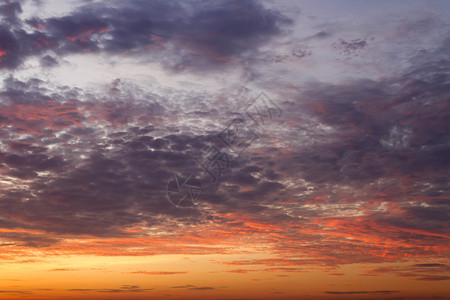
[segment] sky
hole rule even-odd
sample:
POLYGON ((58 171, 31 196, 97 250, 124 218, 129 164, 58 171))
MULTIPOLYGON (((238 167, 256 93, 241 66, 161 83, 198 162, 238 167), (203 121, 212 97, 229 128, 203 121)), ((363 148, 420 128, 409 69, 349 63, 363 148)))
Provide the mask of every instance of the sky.
POLYGON ((369 1, 223 0, 199 1, 144 0, 117 1, 3 0, 0 9, 0 299, 432 299, 450 299, 449 225, 450 113, 450 1, 369 1))

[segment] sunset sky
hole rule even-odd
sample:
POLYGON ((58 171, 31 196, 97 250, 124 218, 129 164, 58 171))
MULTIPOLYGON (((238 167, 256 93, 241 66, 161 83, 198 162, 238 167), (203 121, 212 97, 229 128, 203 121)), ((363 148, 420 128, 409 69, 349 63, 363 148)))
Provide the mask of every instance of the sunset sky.
POLYGON ((182 1, 160 0, 95 1, 49 0, 2 0, 0 10, 0 299, 418 299, 450 299, 449 225, 450 115, 450 1, 398 1, 196 0, 182 1))

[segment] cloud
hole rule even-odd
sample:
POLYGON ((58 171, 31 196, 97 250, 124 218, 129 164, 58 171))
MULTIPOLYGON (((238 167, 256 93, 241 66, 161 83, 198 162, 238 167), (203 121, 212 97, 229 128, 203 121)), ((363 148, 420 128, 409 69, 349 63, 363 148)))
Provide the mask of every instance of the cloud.
MULTIPOLYGON (((49 246, 59 242, 59 239, 57 238, 45 236, 41 233, 38 234, 22 232, 16 232, 13 231, 9 232, 0 232, 0 236, 3 240, 12 241, 11 245, 18 245, 26 247, 40 248, 49 246)), ((7 225, 9 224, 4 224, 7 225)))
POLYGON ((49 55, 46 55, 40 59, 40 63, 42 67, 54 67, 59 65, 56 59, 49 55))
POLYGON ((129 274, 135 274, 152 275, 171 275, 186 274, 189 272, 185 271, 135 271, 133 272, 129 272, 129 274))
POLYGON ((53 269, 50 269, 47 271, 52 272, 58 272, 73 271, 90 270, 98 271, 106 269, 92 268, 87 269, 79 268, 57 268, 53 269))
POLYGON ((450 270, 450 266, 445 264, 435 263, 424 263, 422 264, 415 264, 410 266, 392 267, 385 267, 377 268, 369 270, 361 275, 368 276, 378 276, 383 275, 388 273, 396 275, 396 276, 405 277, 420 281, 441 281, 450 280, 450 277, 441 273, 447 274, 450 270))
POLYGON ((441 281, 450 280, 450 276, 436 276, 430 275, 428 276, 420 277, 415 280, 424 281, 441 281))
POLYGON ((152 288, 148 289, 142 288, 138 285, 123 285, 119 288, 115 289, 68 289, 66 290, 72 292, 93 293, 141 293, 147 291, 153 290, 152 288))
POLYGON ((0 290, 0 294, 31 294, 33 293, 29 291, 13 290, 0 290))
MULTIPOLYGON (((5 79, 0 117, 2 141, 0 156, 3 188, 1 194, 2 227, 10 229, 33 229, 47 234, 47 241, 35 233, 22 234, 14 231, 4 236, 10 241, 25 246, 52 246, 66 249, 65 236, 81 236, 90 241, 79 246, 81 251, 109 254, 116 252, 138 255, 169 252, 170 236, 180 237, 180 224, 188 224, 204 234, 202 239, 185 233, 180 239, 179 253, 205 253, 214 249, 208 245, 235 243, 242 237, 266 234, 264 241, 274 255, 280 255, 280 259, 249 262, 275 267, 276 263, 292 266, 317 264, 336 265, 357 262, 381 262, 402 259, 408 249, 414 249, 415 256, 439 256, 446 247, 446 232, 442 222, 447 216, 443 195, 445 188, 445 104, 445 75, 437 64, 427 63, 426 71, 415 70, 384 82, 361 80, 339 84, 309 83, 310 93, 295 102, 277 102, 283 109, 283 129, 273 121, 258 129, 261 137, 252 143, 237 165, 206 189, 200 206, 185 210, 176 209, 166 198, 167 180, 178 170, 202 171, 193 158, 225 128, 230 114, 218 101, 212 105, 196 94, 183 95, 180 106, 172 105, 176 94, 137 94, 136 86, 126 81, 116 81, 101 93, 87 95, 76 89, 53 87, 38 79, 18 80, 11 76, 5 79), (161 239, 141 235, 146 225, 162 231, 161 239), (145 250, 128 252, 127 248, 145 244, 145 250), (207 207, 214 207, 215 223, 207 222, 211 212, 207 207), (211 125, 202 129, 192 125, 191 120, 211 125), (298 137, 298 126, 302 126, 307 138, 298 137), (154 239, 156 246, 149 246, 144 239, 154 239), (310 260, 300 259, 302 254, 314 257, 310 260), (191 109, 183 103, 197 103, 191 109), (190 112, 203 111, 201 117, 190 112), (214 234, 220 225, 221 236, 214 234), (170 129, 179 125, 179 133, 170 129), (307 248, 297 241, 311 244, 307 248), (286 253, 296 254, 288 259, 286 253)), ((223 248, 217 246, 213 251, 224 252, 223 248)))
POLYGON ((198 290, 212 290, 216 288, 210 287, 199 287, 192 285, 185 285, 183 286, 175 286, 170 288, 177 289, 181 289, 198 290))
MULTIPOLYGON (((332 47, 339 51, 341 53, 348 55, 354 54, 361 51, 362 50, 368 46, 367 40, 363 39, 359 39, 351 40, 350 42, 340 39, 339 42, 333 43, 332 47)), ((318 36, 320 37, 324 37, 324 35, 322 34, 318 36)))
MULTIPOLYGON (((38 56, 49 52, 59 56, 76 53, 98 53, 138 55, 159 63, 173 71, 182 71, 186 69, 204 69, 213 68, 238 58, 242 53, 254 50, 282 32, 283 26, 292 24, 292 20, 273 10, 266 9, 258 1, 223 1, 200 4, 194 0, 183 4, 175 1, 155 1, 151 2, 136 0, 125 3, 117 1, 88 3, 78 7, 68 15, 44 19, 32 18, 19 22, 19 15, 22 11, 20 4, 16 2, 0 6, 0 12, 8 16, 6 23, 0 29, 1 68, 15 69, 24 62, 27 57, 38 56), (34 30, 29 33, 22 29, 25 23, 34 30), (13 22, 15 30, 11 31, 6 27, 13 22)), ((41 64, 46 67, 58 65, 52 56, 46 55, 41 59, 41 64)))
POLYGON ((397 293, 400 291, 391 291, 385 290, 387 291, 382 290, 380 291, 345 291, 341 292, 335 291, 325 291, 326 294, 341 295, 363 294, 384 295, 387 295, 395 293, 397 293))

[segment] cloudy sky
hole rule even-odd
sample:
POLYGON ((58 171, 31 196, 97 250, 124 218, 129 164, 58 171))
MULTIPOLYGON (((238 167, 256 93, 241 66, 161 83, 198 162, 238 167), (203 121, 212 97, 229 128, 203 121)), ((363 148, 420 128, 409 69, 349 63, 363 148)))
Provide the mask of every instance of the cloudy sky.
POLYGON ((400 1, 192 0, 186 1, 146 0, 115 1, 3 0, 0 7, 0 299, 431 299, 450 298, 449 228, 450 108, 450 1, 400 1))

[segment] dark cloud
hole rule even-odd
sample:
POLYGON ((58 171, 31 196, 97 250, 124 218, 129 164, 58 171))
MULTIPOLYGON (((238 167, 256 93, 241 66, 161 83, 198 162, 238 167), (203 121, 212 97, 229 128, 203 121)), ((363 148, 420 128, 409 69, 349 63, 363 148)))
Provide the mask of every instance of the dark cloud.
POLYGON ((397 276, 411 278, 415 280, 422 281, 441 281, 450 280, 450 276, 445 275, 450 271, 450 266, 445 264, 433 263, 425 263, 421 264, 415 264, 410 266, 392 267, 385 267, 377 268, 369 270, 362 274, 366 276, 378 276, 388 274, 393 274, 397 276))
POLYGON ((395 293, 397 293, 400 291, 394 291, 383 290, 379 291, 341 291, 343 292, 337 291, 325 291, 326 294, 341 295, 363 294, 384 295, 387 295, 395 293))
POLYGON ((313 53, 310 51, 305 49, 297 48, 292 51, 292 55, 295 57, 300 59, 305 57, 308 56, 309 56, 313 53))
MULTIPOLYGON (((22 54, 20 49, 21 47, 20 43, 17 38, 9 29, 9 28, 2 24, 0 27, 0 67, 9 69, 14 68, 18 66, 22 63, 23 57, 22 59, 22 54)), ((21 34, 17 34, 20 36, 21 34)))
POLYGON ((59 242, 59 239, 37 234, 20 233, 10 232, 0 233, 0 237, 5 240, 9 240, 14 241, 14 245, 18 245, 20 246, 36 248, 47 247, 59 242))
POLYGON ((182 286, 175 286, 170 288, 176 289, 180 289, 197 290, 213 290, 216 288, 210 287, 199 287, 192 285, 186 285, 182 286))
MULTIPOLYGON (((340 53, 348 55, 354 55, 356 54, 368 46, 368 42, 364 39, 358 39, 352 40, 348 42, 340 38, 339 42, 332 43, 332 47, 339 51, 340 53)), ((319 34, 321 35, 317 35, 314 37, 321 37, 319 38, 327 37, 327 35, 319 34)))
POLYGON ((450 271, 450 267, 444 264, 434 263, 428 263, 430 264, 425 263, 423 264, 417 264, 413 265, 414 267, 427 268, 448 268, 450 271))
POLYGON ((427 275, 429 276, 420 277, 415 280, 424 281, 441 281, 450 280, 450 276, 443 276, 427 275))
MULTIPOLYGON (((256 49, 273 37, 282 33, 282 26, 292 24, 291 20, 273 10, 266 9, 256 1, 224 1, 203 3, 192 1, 182 4, 175 1, 144 1, 137 0, 127 2, 117 1, 89 3, 79 7, 69 15, 44 19, 31 18, 25 22, 35 30, 31 34, 24 31, 18 23, 13 32, 4 25, 0 26, 1 67, 6 68, 16 68, 28 57, 50 51, 59 56, 72 53, 99 52, 114 54, 145 55, 152 61, 160 62, 166 67, 176 71, 192 68, 203 69, 229 62, 239 57, 242 53, 256 49)), ((0 12, 8 16, 8 20, 16 22, 17 16, 21 11, 20 4, 15 2, 0 7, 0 12)), ((41 60, 42 65, 47 67, 56 65, 55 59, 46 54, 41 60)))
POLYGON ((56 59, 51 56, 47 55, 43 57, 42 57, 40 61, 41 66, 44 67, 54 67, 59 65, 56 59))
POLYGON ((1 22, 7 25, 13 25, 19 22, 19 20, 18 15, 22 13, 23 11, 20 2, 13 1, 13 2, 8 1, 3 4, 0 5, 0 14, 2 18, 1 22))
POLYGON ((448 66, 449 61, 443 61, 439 64, 429 63, 401 78, 382 83, 366 80, 337 86, 319 83, 310 85, 311 92, 301 106, 311 112, 311 116, 318 119, 320 123, 332 127, 334 131, 328 140, 319 141, 311 146, 302 146, 302 150, 289 159, 288 165, 297 165, 291 170, 302 170, 306 180, 316 182, 354 183, 364 181, 368 182, 381 178, 388 178, 403 176, 419 180, 429 180, 440 185, 444 190, 445 170, 450 162, 445 154, 448 150, 448 134, 444 128, 449 128, 448 107, 445 103, 449 88, 447 79, 448 75, 441 66, 448 66), (401 87, 393 87, 399 83, 401 87))
POLYGON ((332 36, 332 34, 328 32, 321 30, 323 31, 321 31, 316 34, 311 37, 313 38, 326 38, 332 36))

